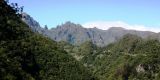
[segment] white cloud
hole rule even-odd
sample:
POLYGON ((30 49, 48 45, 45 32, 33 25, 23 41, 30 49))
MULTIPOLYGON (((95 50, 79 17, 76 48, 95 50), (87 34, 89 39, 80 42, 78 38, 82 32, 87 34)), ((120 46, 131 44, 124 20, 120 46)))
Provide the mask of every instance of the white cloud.
POLYGON ((160 32, 160 27, 148 27, 144 25, 140 25, 134 24, 136 25, 131 25, 121 21, 96 21, 92 22, 88 22, 82 25, 86 28, 94 28, 94 27, 104 30, 110 29, 108 28, 113 27, 121 27, 126 29, 130 29, 142 31, 147 31, 160 32))

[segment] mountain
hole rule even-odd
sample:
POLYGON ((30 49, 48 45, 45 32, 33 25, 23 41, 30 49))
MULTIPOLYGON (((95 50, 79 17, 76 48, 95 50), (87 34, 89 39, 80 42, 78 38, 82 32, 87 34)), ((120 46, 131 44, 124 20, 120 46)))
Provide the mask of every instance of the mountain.
MULTIPOLYGON (((0 38, 0 80, 95 80, 97 79, 93 77, 91 72, 84 67, 81 63, 77 61, 70 55, 65 51, 61 49, 58 45, 58 43, 46 37, 41 35, 38 33, 31 31, 30 27, 21 20, 21 16, 18 11, 17 13, 18 6, 9 6, 5 1, 1 0, 0 3, 0 38)), ((40 28, 37 23, 33 21, 31 25, 38 25, 34 27, 39 30, 40 30, 40 28)))
POLYGON ((159 60, 160 56, 159 51, 160 53, 160 43, 159 41, 154 39, 150 40, 145 40, 135 35, 128 34, 126 35, 118 41, 114 43, 110 44, 106 47, 105 47, 98 52, 94 54, 91 54, 86 57, 84 57, 84 61, 87 65, 100 80, 159 80, 160 78, 160 62, 159 60))
MULTIPOLYGON (((72 44, 76 45, 80 45, 80 44, 85 42, 87 41, 91 41, 92 43, 102 47, 114 42, 121 38, 123 36, 127 34, 132 34, 137 35, 145 39, 151 36, 157 35, 156 33, 147 31, 143 31, 129 30, 119 27, 113 27, 107 30, 103 30, 95 28, 85 28, 79 24, 75 24, 69 21, 64 24, 60 25, 59 25, 55 28, 49 29, 51 30, 47 30, 40 28, 42 29, 38 29, 41 27, 35 27, 40 25, 35 25, 31 23, 34 22, 38 23, 30 17, 27 18, 24 18, 23 21, 27 23, 32 29, 37 31, 47 36, 53 40, 58 41, 65 41, 72 44), (32 19, 29 19, 30 18, 32 19)), ((159 36, 154 36, 157 37, 159 36)))
MULTIPOLYGON (((0 80, 160 80, 160 40, 159 42, 160 33, 156 33, 144 31, 127 30, 123 28, 118 27, 113 27, 108 30, 101 30, 96 28, 92 28, 88 29, 82 27, 81 25, 68 22, 59 26, 56 28, 48 30, 47 28, 41 28, 37 22, 31 21, 34 19, 27 19, 28 21, 21 20, 21 16, 17 11, 18 7, 10 6, 4 1, 0 1, 0 38, 1 36, 0 43, 0 80), (106 40, 102 40, 104 39, 112 41, 112 43, 107 43, 108 45, 104 47, 100 47, 96 44, 97 38, 102 39, 98 42, 100 43, 106 40), (78 39, 82 42, 75 43, 78 39), (58 41, 58 42, 51 39, 52 38, 58 41), (78 45, 71 45, 73 44, 80 44, 78 45), (29 27, 26 23, 30 24, 29 27), (62 37, 64 41, 61 40, 62 37), (67 43, 66 41, 71 42, 67 43), (84 40, 84 42, 80 40, 84 40)), ((22 18, 24 18, 24 12, 22 18)))
POLYGON ((34 31, 39 31, 41 33, 42 32, 42 28, 41 28, 39 23, 32 18, 31 16, 24 12, 22 14, 22 20, 27 24, 28 24, 29 27, 34 31))
POLYGON ((22 14, 21 12, 22 18, 21 17, 22 21, 23 21, 31 28, 33 32, 37 32, 44 35, 48 34, 47 31, 48 33, 48 29, 42 28, 39 23, 35 20, 29 15, 27 13, 23 12, 22 14))
POLYGON ((70 43, 63 42, 59 42, 59 45, 61 45, 61 49, 63 49, 73 56, 76 60, 80 61, 86 68, 90 69, 94 75, 95 76, 100 80, 159 80, 160 78, 160 59, 159 61, 160 55, 160 42, 156 39, 144 39, 136 35, 128 34, 126 34, 120 39, 119 40, 104 47, 99 47, 95 45, 90 41, 85 42, 78 46, 69 44, 70 43))

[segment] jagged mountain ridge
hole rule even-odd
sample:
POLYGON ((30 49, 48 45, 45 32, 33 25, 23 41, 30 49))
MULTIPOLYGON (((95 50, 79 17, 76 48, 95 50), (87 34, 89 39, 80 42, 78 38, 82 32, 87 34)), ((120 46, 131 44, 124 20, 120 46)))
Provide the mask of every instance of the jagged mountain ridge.
POLYGON ((116 41, 122 37, 123 36, 127 34, 132 34, 137 35, 143 38, 159 38, 159 35, 153 32, 147 31, 143 31, 129 30, 119 27, 113 27, 107 30, 103 30, 95 28, 85 28, 79 24, 75 24, 69 21, 61 25, 59 25, 55 28, 54 28, 47 30, 43 28, 40 27, 39 24, 35 25, 36 24, 32 24, 32 22, 39 23, 32 18, 33 17, 27 16, 25 13, 24 17, 25 16, 28 18, 23 18, 23 21, 27 23, 31 28, 34 31, 36 31, 43 34, 56 41, 65 41, 72 44, 78 45, 87 41, 91 41, 98 46, 105 46, 116 41), (36 27, 37 26, 39 27, 36 27))
POLYGON ((35 20, 29 15, 27 13, 23 12, 22 15, 22 21, 24 21, 27 25, 28 23, 28 25, 32 30, 32 31, 40 33, 41 34, 45 34, 43 35, 47 34, 48 30, 47 32, 47 29, 42 28, 39 23, 35 20))

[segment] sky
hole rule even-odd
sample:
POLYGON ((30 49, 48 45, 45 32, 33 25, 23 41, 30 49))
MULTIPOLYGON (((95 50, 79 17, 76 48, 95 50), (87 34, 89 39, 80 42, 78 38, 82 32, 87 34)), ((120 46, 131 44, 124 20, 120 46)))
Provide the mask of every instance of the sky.
POLYGON ((83 25, 85 27, 89 28, 96 27, 102 29, 107 29, 112 26, 117 27, 122 27, 130 29, 144 30, 148 30, 156 32, 160 32, 160 0, 8 0, 11 2, 15 2, 19 4, 20 6, 24 6, 24 12, 28 13, 31 16, 37 21, 39 22, 41 26, 47 25, 49 28, 56 27, 56 26, 66 22, 66 21, 70 21, 79 24, 83 25))

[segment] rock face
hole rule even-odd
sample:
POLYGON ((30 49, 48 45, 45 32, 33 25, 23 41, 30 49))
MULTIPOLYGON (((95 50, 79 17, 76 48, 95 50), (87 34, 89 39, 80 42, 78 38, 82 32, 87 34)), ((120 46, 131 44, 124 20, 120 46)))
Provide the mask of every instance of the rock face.
POLYGON ((22 20, 29 25, 29 26, 33 31, 37 31, 41 32, 41 28, 38 22, 36 21, 31 17, 29 17, 31 16, 26 13, 22 13, 22 20))
POLYGON ((108 44, 116 41, 122 37, 123 36, 127 34, 134 34, 139 36, 143 38, 148 38, 150 36, 155 34, 156 33, 145 31, 139 31, 131 30, 127 30, 123 28, 118 27, 114 27, 107 30, 102 30, 95 28, 83 28, 81 25, 72 23, 70 22, 66 22, 66 23, 59 26, 56 27, 58 28, 53 28, 50 30, 50 34, 46 34, 49 35, 47 36, 54 40, 59 41, 66 41, 72 44, 79 44, 83 43, 87 41, 91 41, 95 44, 99 46, 104 46, 108 45, 108 44))
POLYGON ((145 70, 142 64, 138 65, 136 68, 136 70, 139 74, 141 72, 145 72, 145 70))
POLYGON ((64 41, 68 42, 72 44, 78 45, 87 41, 91 41, 98 46, 104 46, 108 45, 108 44, 116 41, 123 36, 127 34, 132 34, 137 35, 143 38, 149 38, 147 37, 154 38, 160 37, 159 35, 153 32, 145 31, 128 30, 125 29, 120 27, 113 27, 107 30, 102 30, 95 28, 84 28, 79 24, 75 24, 69 21, 64 24, 60 25, 59 24, 56 28, 48 29, 41 28, 38 22, 36 21, 31 17, 25 13, 23 13, 23 17, 22 20, 28 24, 31 28, 32 30, 40 33, 47 36, 52 39, 56 41, 64 41), (152 37, 153 36, 155 37, 152 37))
POLYGON ((48 29, 45 29, 40 26, 40 24, 29 15, 26 13, 22 13, 22 21, 23 21, 27 24, 28 24, 30 28, 31 28, 33 32, 38 32, 38 33, 46 35, 48 31, 48 29))

